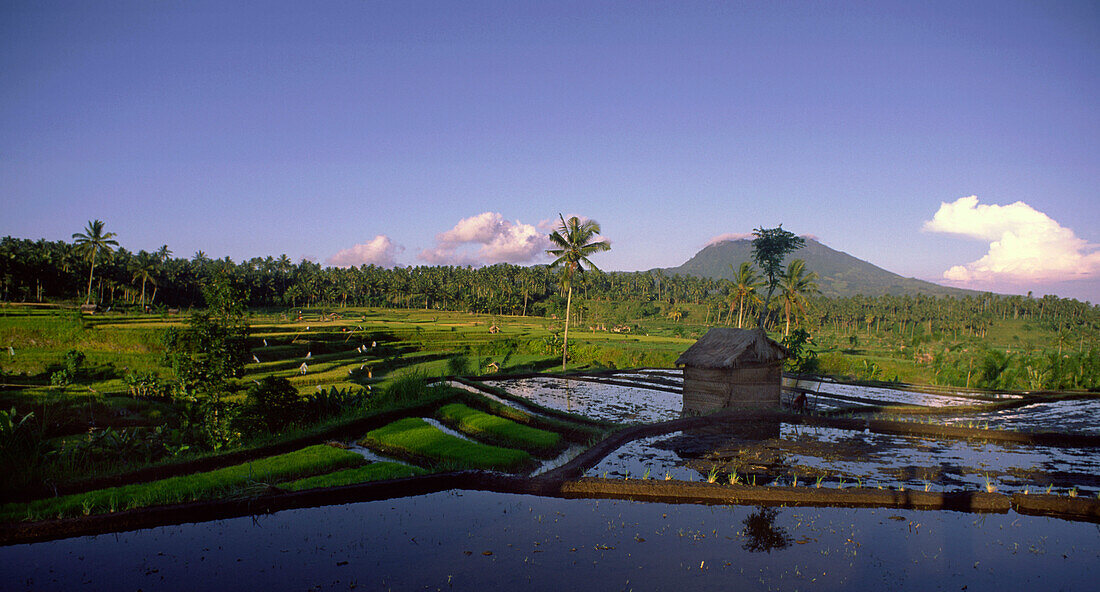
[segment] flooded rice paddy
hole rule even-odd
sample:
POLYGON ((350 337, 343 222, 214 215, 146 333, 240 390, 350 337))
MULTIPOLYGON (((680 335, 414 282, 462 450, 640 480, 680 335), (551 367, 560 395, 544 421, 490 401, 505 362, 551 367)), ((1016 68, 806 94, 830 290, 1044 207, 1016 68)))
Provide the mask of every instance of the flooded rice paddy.
POLYGON ((492 385, 505 389, 510 393, 527 399, 544 407, 585 416, 592 419, 633 424, 667 421, 679 417, 682 409, 682 395, 665 391, 648 388, 644 385, 628 386, 591 381, 571 380, 546 377, 491 381, 492 385))
POLYGON ((734 476, 743 483, 790 485, 813 487, 857 487, 941 491, 987 491, 991 487, 1002 493, 1055 491, 1063 494, 1075 489, 1081 496, 1096 496, 1100 489, 1100 456, 1092 448, 1069 448, 878 434, 851 430, 779 424, 778 437, 761 440, 738 438, 727 433, 699 430, 692 433, 676 432, 636 440, 624 445, 587 471, 586 476, 616 478, 641 478, 701 481, 713 476, 722 483, 734 476))
POLYGON ((980 515, 943 511, 681 505, 607 500, 571 500, 499 493, 450 491, 422 496, 279 512, 274 515, 224 520, 0 548, 0 569, 6 590, 258 590, 494 590, 515 588, 535 591, 573 589, 629 590, 848 590, 852 589, 943 590, 1035 589, 1086 590, 1093 585, 1091 570, 1100 565, 1097 525, 1010 513, 980 515))
MULTIPOLYGON (((559 498, 480 491, 448 491, 425 495, 285 511, 271 514, 0 548, 0 588, 14 590, 132 589, 315 590, 526 589, 691 590, 1003 589, 1093 590, 1092 570, 1100 566, 1100 524, 1026 515, 878 509, 727 506, 559 498)), ((1095 497, 1100 493, 1100 458, 1095 449, 895 435, 776 422, 735 428, 710 427, 641 438, 621 446, 587 471, 586 476, 701 481, 708 478, 809 487, 876 487, 939 491, 1056 492, 1095 497)), ((976 414, 974 396, 827 383, 803 388, 821 391, 818 410, 898 404, 935 407, 937 414, 908 416, 920 422, 1013 430, 1097 434, 1098 398, 1041 402, 976 414)), ((493 385, 545 407, 626 424, 665 422, 680 417, 681 395, 666 390, 681 383, 680 373, 663 369, 571 380, 548 377, 489 381, 493 385)), ((538 472, 564 464, 584 449, 573 445, 538 472)))

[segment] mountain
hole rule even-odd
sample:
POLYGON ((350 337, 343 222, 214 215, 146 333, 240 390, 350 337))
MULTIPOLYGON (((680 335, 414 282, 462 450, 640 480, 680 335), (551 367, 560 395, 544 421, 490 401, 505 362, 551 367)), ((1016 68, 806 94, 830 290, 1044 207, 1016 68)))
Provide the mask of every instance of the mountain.
MULTIPOLYGON (((785 264, 794 259, 804 259, 808 271, 819 273, 818 283, 823 295, 831 297, 844 297, 860 294, 870 296, 916 294, 940 296, 962 296, 979 294, 975 291, 942 286, 926 281, 901 276, 840 251, 835 250, 813 239, 806 238, 804 247, 787 256, 785 264)), ((707 246, 682 265, 664 269, 664 273, 723 279, 732 279, 734 273, 730 265, 736 269, 744 261, 752 261, 752 243, 750 239, 717 242, 707 246)))

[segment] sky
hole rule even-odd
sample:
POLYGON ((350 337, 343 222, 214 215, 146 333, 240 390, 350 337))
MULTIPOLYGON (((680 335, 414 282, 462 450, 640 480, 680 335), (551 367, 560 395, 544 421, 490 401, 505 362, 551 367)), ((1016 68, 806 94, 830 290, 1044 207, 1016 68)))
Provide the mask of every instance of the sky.
POLYGON ((605 271, 678 266, 715 238, 778 225, 905 276, 1002 293, 1056 294, 1100 303, 1100 4, 1093 2, 507 2, 3 2, 0 10, 0 236, 68 241, 96 218, 131 252, 167 246, 180 258, 203 252, 236 261, 283 254, 328 265, 548 263, 546 236, 564 214, 597 220, 613 249, 592 259, 605 271))

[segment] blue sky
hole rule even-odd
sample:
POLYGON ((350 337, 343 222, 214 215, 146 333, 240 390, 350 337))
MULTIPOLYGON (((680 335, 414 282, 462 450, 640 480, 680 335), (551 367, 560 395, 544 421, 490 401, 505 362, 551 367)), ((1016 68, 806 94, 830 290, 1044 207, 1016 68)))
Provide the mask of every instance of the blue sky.
POLYGON ((155 249, 165 243, 180 257, 198 251, 235 260, 281 254, 341 265, 369 261, 385 264, 539 262, 545 231, 561 211, 597 219, 614 248, 596 260, 606 270, 632 270, 679 265, 716 236, 778 224, 906 276, 995 291, 1049 293, 1100 302, 1100 110, 1100 6, 1094 2, 899 2, 621 3, 507 2, 149 3, 6 2, 0 9, 0 149, 0 235, 68 240, 92 218, 103 219, 128 250, 155 249))

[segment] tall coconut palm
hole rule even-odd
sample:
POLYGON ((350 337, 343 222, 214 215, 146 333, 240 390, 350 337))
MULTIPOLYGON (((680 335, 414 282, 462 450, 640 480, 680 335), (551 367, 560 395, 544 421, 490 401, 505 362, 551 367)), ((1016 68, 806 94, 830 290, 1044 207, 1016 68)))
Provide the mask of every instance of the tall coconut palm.
POLYGON ((113 252, 113 247, 117 247, 119 243, 112 238, 117 235, 112 232, 104 232, 104 222, 97 220, 89 221, 84 233, 74 233, 72 237, 78 254, 90 262, 90 266, 87 295, 85 304, 89 304, 96 260, 100 254, 107 256, 113 252))
POLYGON ((147 282, 155 286, 157 285, 156 276, 156 260, 150 255, 142 250, 134 261, 133 272, 132 278, 134 282, 141 281, 141 296, 140 307, 143 312, 145 309, 145 287, 147 282))
MULTIPOLYGON (((755 290, 764 285, 751 263, 744 261, 734 273, 733 282, 733 298, 730 303, 730 313, 736 300, 738 311, 738 328, 742 328, 745 301, 760 303, 762 300, 755 290)), ((730 265, 732 272, 734 266, 730 265)))
POLYGON ((561 224, 548 238, 557 248, 545 251, 556 258, 551 264, 550 268, 563 267, 562 283, 567 290, 567 306, 563 347, 562 370, 565 372, 568 347, 568 334, 571 311, 571 299, 574 275, 585 272, 586 265, 591 269, 600 271, 588 258, 591 254, 610 250, 611 246, 607 240, 593 241, 602 232, 599 223, 594 220, 581 221, 578 217, 574 216, 567 220, 559 213, 561 224))
POLYGON ((820 292, 817 282, 818 276, 816 272, 806 272, 805 262, 799 258, 791 261, 781 279, 780 286, 786 323, 784 335, 789 335, 791 312, 806 313, 807 296, 820 292))

